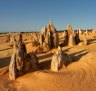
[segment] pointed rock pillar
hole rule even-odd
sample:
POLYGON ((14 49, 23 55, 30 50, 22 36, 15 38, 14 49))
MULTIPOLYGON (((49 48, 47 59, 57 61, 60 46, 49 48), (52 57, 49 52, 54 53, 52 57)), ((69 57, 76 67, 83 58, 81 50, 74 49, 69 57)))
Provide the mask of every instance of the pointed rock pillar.
POLYGON ((59 38, 58 33, 55 27, 54 26, 54 25, 51 20, 48 26, 48 30, 50 31, 50 36, 51 48, 57 48, 59 44, 59 38))
POLYGON ((71 25, 69 23, 67 27, 68 37, 68 46, 74 46, 75 44, 75 40, 73 30, 71 25))

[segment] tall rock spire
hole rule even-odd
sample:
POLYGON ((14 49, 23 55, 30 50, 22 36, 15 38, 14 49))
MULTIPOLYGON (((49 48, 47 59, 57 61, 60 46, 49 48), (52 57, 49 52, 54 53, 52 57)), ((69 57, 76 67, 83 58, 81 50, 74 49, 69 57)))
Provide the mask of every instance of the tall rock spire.
POLYGON ((73 32, 73 31, 72 27, 69 23, 67 27, 68 35, 68 36, 72 34, 73 32))

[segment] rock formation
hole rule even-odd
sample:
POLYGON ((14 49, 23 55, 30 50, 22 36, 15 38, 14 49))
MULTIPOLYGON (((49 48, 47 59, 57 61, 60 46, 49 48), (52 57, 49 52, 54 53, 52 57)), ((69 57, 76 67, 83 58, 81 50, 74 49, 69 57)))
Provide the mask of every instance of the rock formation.
POLYGON ((93 34, 96 33, 96 29, 93 29, 92 32, 93 34))
POLYGON ((73 30, 71 25, 69 23, 67 27, 68 37, 72 34, 73 34, 73 30))
POLYGON ((14 42, 15 40, 15 35, 13 34, 11 34, 10 38, 10 42, 14 42))
POLYGON ((38 37, 37 33, 34 33, 34 37, 33 35, 34 40, 32 41, 38 41, 38 37))
POLYGON ((49 33, 50 35, 50 39, 51 47, 50 45, 51 49, 53 48, 57 48, 59 43, 59 39, 57 31, 52 22, 51 20, 50 23, 49 23, 47 31, 51 32, 49 33))
POLYGON ((15 80, 17 77, 20 71, 22 71, 23 65, 24 64, 24 60, 23 59, 24 59, 24 52, 22 46, 21 46, 21 41, 20 41, 20 44, 19 41, 14 43, 13 49, 14 49, 14 53, 11 58, 10 65, 9 65, 9 78, 10 78, 10 80, 15 80), (19 44, 18 43, 19 43, 19 44))
POLYGON ((66 66, 72 62, 73 60, 73 58, 69 55, 65 53, 64 54, 60 46, 58 47, 58 51, 55 53, 54 54, 52 57, 51 66, 51 70, 54 71, 58 71, 60 69, 64 67, 65 69, 65 65, 66 66))
POLYGON ((45 40, 43 44, 44 50, 45 48, 46 47, 49 51, 51 48, 51 44, 50 35, 51 35, 49 30, 47 30, 47 32, 45 36, 45 40))
POLYGON ((26 48, 25 44, 22 43, 22 35, 19 35, 18 39, 16 40, 15 40, 13 48, 14 53, 13 54, 11 58, 10 64, 9 67, 9 76, 10 80, 14 80, 19 76, 29 71, 30 71, 31 67, 35 66, 35 68, 38 62, 38 57, 37 59, 36 55, 32 54, 31 55, 26 53, 26 48))
POLYGON ((68 43, 68 36, 66 31, 65 30, 63 34, 65 35, 63 35, 64 39, 64 45, 67 45, 68 43))
POLYGON ((87 35, 89 34, 87 29, 85 32, 86 36, 87 35))
POLYGON ((46 26, 44 26, 41 30, 40 34, 41 33, 44 37, 46 36, 47 30, 46 26))
POLYGON ((85 33, 84 36, 83 41, 78 44, 80 46, 89 44, 88 43, 87 38, 85 33))
POLYGON ((33 38, 32 43, 33 46, 38 46, 39 44, 39 37, 37 33, 34 33, 33 36, 32 40, 33 38))
POLYGON ((68 36, 68 46, 73 46, 77 43, 75 43, 74 33, 71 25, 69 23, 67 28, 68 36))
POLYGON ((44 42, 47 31, 47 29, 45 25, 41 30, 40 34, 40 38, 39 39, 40 45, 43 45, 43 41, 44 42))
POLYGON ((75 34, 75 42, 77 46, 80 42, 79 33, 77 29, 77 32, 75 34))
POLYGON ((85 34, 83 41, 83 45, 87 45, 88 44, 87 39, 85 34))
POLYGON ((59 39, 58 34, 52 22, 51 23, 51 20, 49 24, 47 29, 45 25, 42 29, 41 29, 39 41, 41 46, 43 46, 44 49, 45 47, 49 49, 48 50, 52 49, 53 48, 57 48, 59 44, 59 39))
POLYGON ((58 51, 52 56, 51 67, 52 72, 53 71, 57 71, 63 67, 64 66, 65 66, 63 62, 63 55, 62 50, 59 46, 58 48, 58 51))
POLYGON ((67 42, 68 40, 68 46, 72 46, 71 47, 80 43, 79 32, 80 31, 75 31, 73 30, 71 25, 69 24, 68 23, 67 29, 68 37, 67 35, 68 39, 69 40, 66 39, 67 42))
POLYGON ((79 38, 82 34, 82 32, 80 28, 79 31, 79 38))
POLYGON ((72 33, 69 37, 68 46, 72 47, 73 46, 75 45, 75 41, 74 36, 72 33))
POLYGON ((16 62, 15 64, 16 60, 15 62, 16 58, 15 60, 16 56, 14 53, 11 58, 11 59, 9 67, 9 76, 10 80, 15 80, 16 78, 16 62))
POLYGON ((39 61, 37 55, 36 57, 35 53, 31 52, 33 53, 26 54, 26 56, 24 60, 25 60, 24 63, 24 72, 26 73, 30 71, 31 69, 32 71, 38 68, 39 61))

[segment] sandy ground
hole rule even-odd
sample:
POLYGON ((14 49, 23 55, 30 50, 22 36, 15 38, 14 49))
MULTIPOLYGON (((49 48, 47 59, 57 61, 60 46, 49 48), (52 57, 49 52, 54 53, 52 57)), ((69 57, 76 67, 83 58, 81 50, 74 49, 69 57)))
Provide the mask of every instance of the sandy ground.
MULTIPOLYGON (((8 77, 8 66, 10 61, 10 57, 12 54, 12 48, 9 46, 8 48, 7 44, 5 49, 2 49, 0 46, 0 91, 96 91, 96 39, 90 39, 89 42, 90 43, 86 46, 85 46, 63 47, 63 51, 69 54, 74 56, 74 62, 70 64, 65 68, 63 68, 59 71, 58 72, 54 72, 50 71, 50 68, 51 58, 53 54, 57 49, 54 49, 47 53, 38 53, 37 55, 39 59, 40 65, 39 63, 40 68, 33 72, 31 72, 16 79, 16 81, 10 81, 8 77)), ((36 50, 36 47, 32 47, 31 44, 32 43, 30 43, 26 45, 28 53, 36 50)))

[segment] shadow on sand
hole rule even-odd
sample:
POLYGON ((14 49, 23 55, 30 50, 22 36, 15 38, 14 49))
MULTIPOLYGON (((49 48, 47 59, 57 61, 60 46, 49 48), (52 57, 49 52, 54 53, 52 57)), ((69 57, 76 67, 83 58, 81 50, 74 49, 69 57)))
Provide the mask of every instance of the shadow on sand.
POLYGON ((0 51, 4 51, 9 49, 13 49, 11 48, 5 48, 7 49, 0 50, 0 51))
POLYGON ((2 68, 8 66, 10 62, 10 57, 6 57, 4 58, 0 58, 0 68, 2 68))
POLYGON ((89 39, 88 42, 88 44, 96 43, 96 39, 89 39))
POLYGON ((83 50, 75 53, 70 54, 74 57, 74 62, 78 61, 89 52, 85 51, 87 50, 83 50))
MULTIPOLYGON (((49 70, 51 65, 51 59, 53 55, 53 53, 45 53, 45 54, 43 53, 42 54, 44 54, 43 56, 40 56, 38 57, 39 60, 42 60, 43 59, 44 61, 39 62, 39 64, 38 64, 38 69, 35 70, 49 70), (47 58, 47 59, 46 58, 47 58), (45 59, 45 60, 44 59, 45 59)), ((74 61, 73 62, 79 61, 81 57, 82 57, 87 54, 88 52, 86 52, 86 50, 79 51, 80 52, 72 53, 72 54, 70 54, 72 57, 74 57, 74 61)), ((10 57, 2 58, 0 59, 0 68, 2 68, 9 65, 10 62, 10 57)), ((68 52, 69 51, 69 49, 71 49, 71 48, 69 48, 65 50, 63 50, 63 52, 68 52)))
MULTIPOLYGON (((73 58, 74 56, 73 60, 74 58, 73 62, 79 61, 82 57, 86 55, 88 52, 85 51, 87 50, 83 50, 75 53, 70 54, 73 58)), ((42 62, 39 63, 39 69, 43 70, 47 70, 50 69, 51 63, 51 58, 50 60, 46 60, 42 62)), ((48 57, 46 58, 54 56, 53 55, 53 53, 49 53, 51 54, 47 54, 43 56, 38 57, 41 58, 38 60, 42 59, 46 59, 44 58, 48 57)), ((65 50, 63 50, 63 52, 67 52, 70 48, 69 48, 65 50)))

